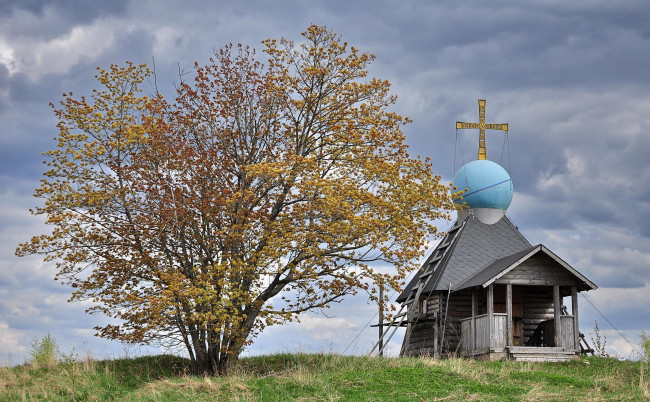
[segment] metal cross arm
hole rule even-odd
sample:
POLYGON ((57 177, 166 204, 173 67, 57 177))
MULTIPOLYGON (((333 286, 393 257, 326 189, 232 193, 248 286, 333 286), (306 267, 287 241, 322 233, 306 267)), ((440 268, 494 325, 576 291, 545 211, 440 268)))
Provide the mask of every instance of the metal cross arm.
POLYGON ((485 134, 485 130, 488 129, 506 131, 508 131, 508 123, 492 124, 494 123, 485 123, 485 110, 486 100, 480 99, 478 100, 479 108, 479 123, 469 123, 457 121, 456 124, 456 129, 479 129, 479 141, 478 160, 486 160, 485 134))

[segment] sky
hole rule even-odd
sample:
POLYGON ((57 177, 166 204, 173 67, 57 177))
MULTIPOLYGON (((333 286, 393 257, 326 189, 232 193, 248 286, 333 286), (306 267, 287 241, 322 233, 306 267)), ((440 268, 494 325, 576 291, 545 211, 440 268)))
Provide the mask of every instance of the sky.
MULTIPOLYGON (((55 147, 56 121, 49 104, 58 102, 65 91, 87 96, 98 84, 93 77, 97 68, 115 64, 155 62, 159 89, 171 94, 180 72, 192 71, 193 62, 205 63, 215 50, 229 43, 240 43, 261 49, 262 39, 286 37, 295 41, 310 24, 324 25, 360 50, 376 54, 370 75, 390 81, 398 100, 393 110, 414 120, 404 130, 412 153, 432 158, 434 171, 449 182, 461 165, 476 158, 478 133, 472 129, 456 133, 455 122, 478 120, 478 99, 487 99, 486 122, 510 124, 508 136, 496 131, 487 133, 487 158, 502 164, 512 176, 516 194, 507 214, 534 245, 541 242, 600 287, 579 298, 581 331, 595 337, 594 320, 607 340, 607 352, 632 359, 643 331, 650 332, 650 43, 650 4, 647 0, 609 1, 434 1, 215 1, 119 0, 109 1, 53 0, 0 0, 0 364, 21 364, 28 356, 34 339, 51 333, 64 351, 99 357, 118 357, 161 352, 157 349, 126 345, 93 337, 93 327, 106 319, 84 314, 87 305, 66 302, 72 290, 54 281, 55 266, 36 257, 15 257, 16 245, 48 230, 41 217, 33 217, 28 210, 43 201, 32 197, 44 170, 42 152, 55 147)), ((299 323, 266 329, 245 352, 249 355, 296 351, 366 354, 377 337, 377 329, 368 327, 378 308, 362 293, 333 306, 329 311, 304 315, 299 323)), ((397 354, 404 334, 398 331, 389 344, 388 354, 397 354)), ((447 229, 452 222, 439 222, 440 229, 447 229)))

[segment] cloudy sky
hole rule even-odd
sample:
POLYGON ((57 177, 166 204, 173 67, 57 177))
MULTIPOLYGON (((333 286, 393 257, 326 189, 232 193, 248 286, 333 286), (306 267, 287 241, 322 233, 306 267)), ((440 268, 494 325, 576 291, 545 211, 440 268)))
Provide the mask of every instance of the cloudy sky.
MULTIPOLYGON (((476 157, 477 133, 466 129, 456 141, 455 120, 477 121, 477 98, 487 99, 486 121, 511 124, 508 143, 501 132, 488 132, 487 157, 504 165, 512 175, 516 193, 508 214, 533 243, 543 243, 600 286, 586 296, 636 347, 642 330, 650 332, 650 28, 650 3, 646 0, 569 2, 500 0, 490 1, 243 1, 160 1, 0 0, 0 363, 22 363, 33 338, 52 333, 64 350, 101 357, 155 352, 94 338, 92 327, 104 319, 84 314, 85 305, 66 303, 71 290, 53 281, 54 267, 35 258, 15 258, 15 245, 47 230, 40 219, 27 212, 40 201, 31 197, 43 172, 41 152, 54 147, 55 119, 47 103, 60 101, 62 93, 88 94, 96 86, 95 67, 130 61, 150 63, 155 58, 159 88, 170 93, 180 71, 191 71, 193 61, 206 62, 213 50, 231 42, 259 47, 264 38, 298 39, 309 24, 326 25, 351 44, 378 57, 370 69, 373 76, 390 80, 398 102, 394 110, 414 120, 405 130, 412 152, 433 158, 435 171, 449 181, 458 167, 476 157)), ((326 314, 306 315, 300 324, 268 329, 246 353, 252 354, 293 351, 367 352, 376 338, 376 329, 364 328, 377 309, 364 294, 345 300, 326 314)), ((611 353, 630 358, 633 349, 582 296, 581 328, 588 336, 597 320, 611 353)), ((391 351, 398 350, 402 334, 391 340, 391 351)))

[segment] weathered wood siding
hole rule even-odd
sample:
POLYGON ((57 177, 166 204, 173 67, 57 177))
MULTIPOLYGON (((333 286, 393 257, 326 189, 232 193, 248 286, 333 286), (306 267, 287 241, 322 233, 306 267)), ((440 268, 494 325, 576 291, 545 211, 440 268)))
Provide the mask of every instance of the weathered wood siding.
POLYGON ((471 339, 477 335, 475 335, 476 331, 472 327, 472 320, 470 317, 469 319, 465 319, 461 321, 461 350, 468 352, 472 350, 472 346, 471 339))
MULTIPOLYGON (((488 315, 482 315, 475 318, 475 323, 476 327, 474 335, 475 337, 475 347, 472 351, 470 341, 472 334, 471 323, 472 319, 466 319, 461 321, 462 342, 462 350, 468 352, 487 353, 490 349, 490 335, 488 331, 488 315)), ((507 314, 495 313, 493 317, 492 329, 493 349, 502 349, 506 347, 506 336, 507 314)))
POLYGON ((546 286, 558 285, 565 286, 578 285, 582 282, 566 270, 561 267, 553 260, 547 256, 538 254, 525 261, 502 277, 494 282, 498 284, 504 284, 509 283, 515 285, 523 285, 546 286))
MULTIPOLYGON (((436 334, 438 334, 440 356, 447 356, 461 350, 468 350, 471 346, 471 334, 468 329, 470 324, 461 321, 472 316, 472 289, 452 293, 447 307, 447 292, 439 291, 431 294, 427 301, 427 314, 416 314, 416 321, 413 326, 405 355, 433 355, 436 344, 436 334), (442 337, 443 325, 445 333, 442 337)), ((514 337, 515 345, 536 346, 551 346, 544 342, 544 321, 554 320, 553 286, 513 286, 513 294, 521 294, 521 307, 517 307, 517 315, 513 304, 513 321, 515 333, 523 333, 523 340, 514 337), (518 327, 523 325, 523 331, 518 327)), ((495 310, 495 327, 493 333, 493 348, 502 348, 506 347, 507 323, 507 315, 495 310)), ((485 330, 481 325, 486 325, 487 317, 482 323, 476 322, 477 332, 474 350, 487 349, 485 330)), ((573 335, 575 339, 574 329, 570 328, 562 322, 562 340, 569 348, 576 343, 570 340, 573 335)), ((477 294, 478 315, 486 313, 486 293, 479 290, 477 294)), ((499 284, 494 287, 497 301, 501 292, 505 293, 505 285, 499 284)), ((561 292, 566 295, 569 289, 563 286, 561 292)))
MULTIPOLYGON (((436 292, 431 294, 428 298, 427 303, 427 310, 426 314, 415 313, 415 322, 412 327, 410 339, 408 343, 408 348, 405 352, 406 355, 429 355, 433 356, 434 352, 435 323, 434 318, 440 315, 441 301, 440 293, 436 292)), ((420 308, 418 307, 412 306, 412 308, 420 308)))
MULTIPOLYGON (((466 290, 458 292, 452 293, 449 300, 449 305, 446 310, 447 312, 445 333, 444 342, 442 349, 442 354, 453 354, 458 351, 461 340, 461 320, 472 316, 472 290, 466 290)), ((445 321, 445 309, 441 314, 443 322, 445 321)), ((445 307, 446 301, 446 293, 443 300, 443 307, 445 307)))
POLYGON ((435 335, 434 322, 428 321, 426 322, 417 322, 413 327, 411 331, 411 335, 406 353, 406 355, 413 356, 429 355, 434 356, 434 344, 433 340, 435 335))
POLYGON ((506 347, 507 321, 507 314, 495 314, 492 329, 492 348, 497 349, 501 349, 506 347))
POLYGON ((408 349, 405 353, 409 355, 434 355, 436 331, 439 336, 439 341, 443 343, 440 351, 443 357, 457 352, 461 341, 461 320, 471 316, 472 290, 468 290, 450 294, 449 305, 447 307, 447 292, 440 291, 431 294, 428 301, 426 315, 418 315, 417 321, 412 328, 408 349), (444 337, 442 336, 443 324, 445 329, 444 337), (438 331, 433 327, 438 324, 438 331))
POLYGON ((575 344, 575 340, 574 323, 573 324, 574 317, 571 315, 565 315, 561 317, 561 342, 560 346, 566 349, 578 349, 578 345, 575 344))
POLYGON ((560 336, 556 337, 560 344, 556 344, 555 329, 553 320, 545 321, 544 323, 544 337, 546 346, 551 346, 571 350, 577 349, 579 347, 575 344, 574 319, 574 315, 562 315, 560 318, 560 332, 560 336))

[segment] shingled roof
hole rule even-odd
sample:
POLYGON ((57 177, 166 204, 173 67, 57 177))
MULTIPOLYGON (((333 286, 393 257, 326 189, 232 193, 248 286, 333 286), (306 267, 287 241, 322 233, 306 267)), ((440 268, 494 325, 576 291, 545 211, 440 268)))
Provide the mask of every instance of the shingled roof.
POLYGON ((439 244, 400 295, 396 301, 401 303, 406 301, 411 292, 421 280, 425 282, 424 293, 439 290, 447 290, 451 284, 451 290, 456 290, 458 286, 496 261, 520 253, 530 250, 532 246, 514 224, 505 216, 497 223, 490 225, 480 222, 472 213, 465 220, 455 222, 448 234, 439 244), (442 259, 434 262, 432 258, 438 250, 447 246, 442 259))

